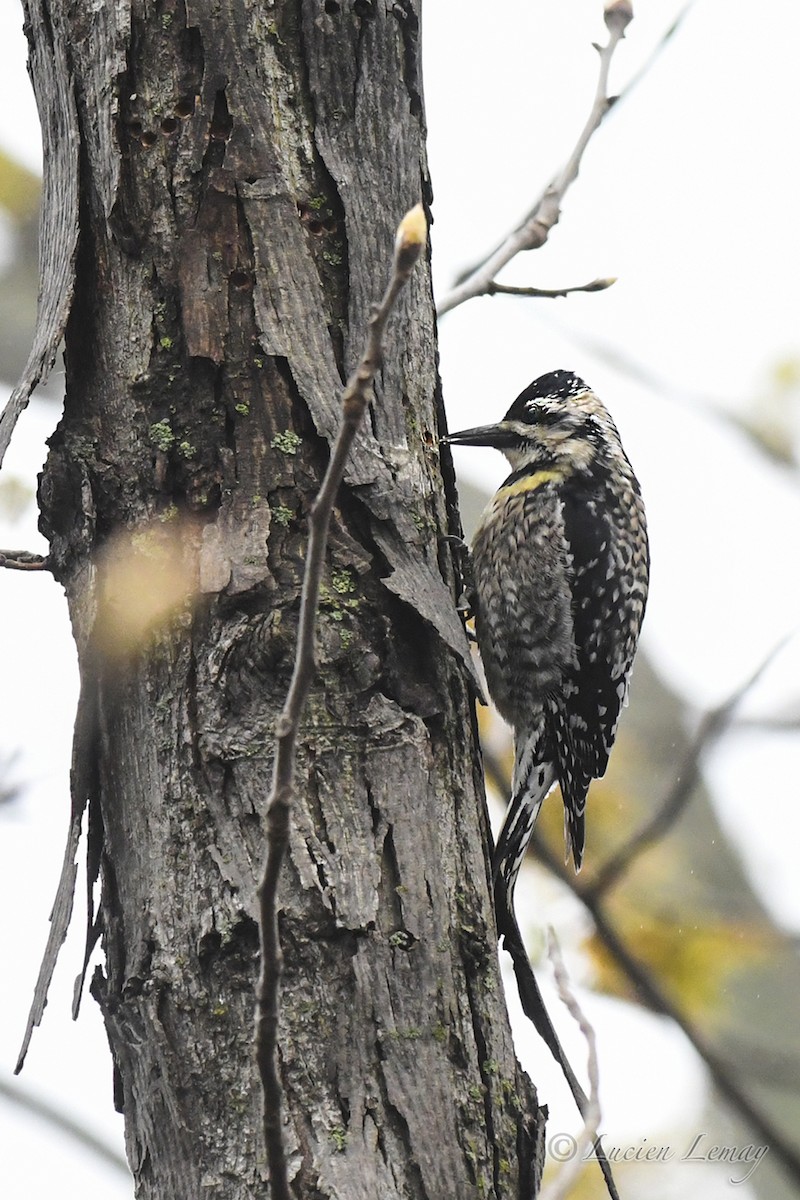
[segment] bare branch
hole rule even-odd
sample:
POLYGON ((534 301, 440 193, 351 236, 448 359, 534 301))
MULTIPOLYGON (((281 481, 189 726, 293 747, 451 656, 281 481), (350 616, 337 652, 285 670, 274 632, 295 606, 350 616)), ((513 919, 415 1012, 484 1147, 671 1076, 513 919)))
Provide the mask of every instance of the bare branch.
POLYGON ((616 111, 622 101, 628 97, 647 75, 663 51, 678 31, 694 4, 695 0, 688 0, 669 27, 665 31, 637 72, 630 79, 614 100, 614 110, 616 111))
POLYGON ((282 1122, 283 1093, 278 1062, 279 991, 283 955, 279 940, 277 894, 279 876, 288 845, 290 815, 293 801, 296 746, 300 722, 315 671, 315 639, 318 602, 331 516, 350 450, 369 401, 375 375, 380 366, 383 336, 388 318, 427 240, 427 224, 421 204, 407 212, 398 229, 391 277, 382 300, 370 317, 363 353, 342 394, 342 420, 322 485, 310 513, 308 546, 302 592, 294 671, 283 710, 276 727, 273 785, 266 810, 267 852, 258 891, 260 909, 261 969, 258 983, 255 1044, 256 1058, 264 1095, 263 1126, 273 1200, 290 1200, 290 1196, 282 1122))
POLYGON ((49 570, 49 563, 47 557, 27 551, 0 550, 0 568, 28 571, 40 571, 49 570))
MULTIPOLYGON (((679 28, 693 5, 694 0, 689 0, 684 7, 656 45, 640 68, 613 100, 609 99, 610 106, 606 114, 617 111, 622 103, 649 72, 655 62, 679 28)), ((456 278, 452 295, 490 262, 506 243, 507 239, 483 258, 461 272, 456 278)), ((545 199, 546 192, 536 202, 524 219, 519 229, 532 220, 545 199)), ((440 315, 449 309, 439 308, 440 315)), ((443 303, 449 302, 449 295, 443 303)), ((448 307, 457 306, 453 304, 448 307)))
MULTIPOLYGON (((700 411, 725 426, 746 437, 750 445, 773 466, 794 467, 794 460, 786 448, 774 445, 736 411, 746 409, 748 402, 742 397, 722 397, 687 387, 685 382, 668 378, 636 358, 628 350, 563 322, 549 311, 545 314, 540 309, 537 319, 566 338, 575 346, 589 353, 618 373, 675 403, 694 412, 700 411)), ((796 484, 798 479, 797 470, 791 470, 786 477, 796 484)))
POLYGON ((559 997, 581 1030, 586 1041, 588 1052, 587 1070, 590 1089, 586 1111, 583 1113, 584 1125, 576 1141, 571 1159, 566 1163, 552 1184, 541 1191, 541 1200, 564 1200, 578 1179, 583 1169, 588 1151, 596 1142, 601 1116, 599 1097, 599 1075, 595 1031, 580 1007, 570 987, 570 983, 554 930, 551 926, 548 930, 548 955, 552 964, 559 997))
POLYGON ((533 287, 519 287, 499 284, 493 281, 487 285, 486 294, 491 296, 499 294, 528 297, 555 298, 564 297, 570 294, 578 292, 592 293, 607 289, 616 282, 616 277, 608 277, 604 278, 598 278, 586 284, 556 289, 545 289, 533 287))
POLYGON ((597 46, 600 63, 597 85, 590 114, 565 165, 547 187, 534 208, 520 227, 508 236, 497 250, 463 282, 452 290, 438 306, 437 313, 441 316, 473 297, 486 294, 499 271, 521 251, 537 249, 545 243, 551 230, 560 218, 562 201, 568 189, 577 177, 585 149, 611 107, 612 101, 608 94, 608 78, 611 60, 632 16, 629 6, 625 5, 607 7, 606 15, 609 37, 605 46, 597 46))
POLYGON ((701 722, 677 772, 673 783, 659 807, 634 835, 602 866, 582 892, 584 898, 589 894, 600 896, 614 885, 643 851, 663 836, 685 809, 699 781, 701 760, 713 744, 726 730, 738 705, 759 680, 788 642, 788 635, 776 645, 752 674, 718 707, 708 712, 701 722))

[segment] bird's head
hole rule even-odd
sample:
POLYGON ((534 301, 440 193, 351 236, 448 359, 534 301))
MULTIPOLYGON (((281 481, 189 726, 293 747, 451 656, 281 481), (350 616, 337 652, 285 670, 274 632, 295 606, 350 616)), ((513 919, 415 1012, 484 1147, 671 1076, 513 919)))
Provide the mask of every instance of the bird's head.
POLYGON ((442 440, 451 445, 490 446, 503 451, 514 471, 528 467, 561 466, 574 470, 589 469, 607 438, 619 439, 616 429, 603 403, 577 375, 565 370, 558 370, 540 376, 520 394, 500 422, 450 434, 442 440))

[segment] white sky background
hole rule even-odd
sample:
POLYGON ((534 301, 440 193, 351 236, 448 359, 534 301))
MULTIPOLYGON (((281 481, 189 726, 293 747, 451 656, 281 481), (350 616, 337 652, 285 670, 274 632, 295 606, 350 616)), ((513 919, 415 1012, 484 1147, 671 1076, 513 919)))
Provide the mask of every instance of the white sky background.
MULTIPOLYGON (((745 441, 696 409, 649 391, 569 339, 572 331, 626 353, 677 387, 732 406, 754 394, 776 359, 800 352, 797 114, 800 110, 800 7, 791 0, 763 0, 759 5, 697 0, 685 24, 647 76, 595 137, 548 246, 508 267, 504 282, 559 286, 615 274, 620 280, 609 292, 557 301, 479 299, 448 315, 441 325, 442 371, 450 426, 455 429, 501 417, 520 389, 543 371, 567 366, 585 377, 611 406, 646 493, 653 544, 653 584, 644 640, 661 670, 698 707, 721 700, 798 620, 800 609, 800 490, 757 459, 745 441)), ((435 196, 434 266, 441 295, 458 269, 507 233, 562 163, 588 112, 597 73, 591 41, 605 38, 600 0, 456 0, 424 0, 425 89, 435 196)), ((69 747, 77 681, 63 599, 51 580, 5 572, 0 579, 3 681, 0 691, 0 754, 21 748, 16 777, 27 785, 22 800, 0 813, 0 952, 3 962, 0 1072, 12 1069, 46 930, 66 830, 69 747)), ((785 925, 800 929, 800 896, 796 868, 798 740, 785 737, 741 739, 716 753, 712 775, 721 817, 738 840, 754 881, 785 925)), ((22 1083, 51 1095, 121 1144, 121 1119, 111 1111, 111 1066, 96 1005, 88 998, 77 1026, 68 1021, 70 986, 81 954, 80 929, 64 949, 42 1028, 36 1033, 22 1083)), ((129 1197, 132 1189, 0 1100, 0 1149, 4 1196, 129 1197)), ((20 10, 9 0, 0 7, 0 145, 36 168, 39 159, 37 119, 27 78, 20 10)), ((624 1024, 635 1065, 642 1046, 678 1066, 668 1125, 689 1092, 701 1103, 695 1066, 675 1035, 647 1016, 637 1042, 628 1011, 605 1001, 590 1008, 603 1040, 624 1024)), ((672 0, 643 2, 613 65, 612 84, 618 88, 635 72, 682 5, 672 0)), ((617 1048, 604 1074, 606 1125, 619 1138, 649 1136, 656 1114, 627 1080, 620 1086, 617 1048), (636 1123, 645 1104, 649 1130, 636 1123)), ((8 468, 30 479, 41 466, 52 410, 33 408, 23 417, 9 453, 8 468)), ((798 693, 800 638, 748 702, 748 711, 769 712, 798 693)), ((499 454, 458 450, 456 466, 494 487, 507 471, 499 454)), ((36 548, 35 518, 0 529, 0 544, 36 548)), ((548 1094, 554 1123, 573 1126, 568 1106, 548 1094)), ((533 1048, 536 1076, 547 1070, 546 1055, 533 1048)))

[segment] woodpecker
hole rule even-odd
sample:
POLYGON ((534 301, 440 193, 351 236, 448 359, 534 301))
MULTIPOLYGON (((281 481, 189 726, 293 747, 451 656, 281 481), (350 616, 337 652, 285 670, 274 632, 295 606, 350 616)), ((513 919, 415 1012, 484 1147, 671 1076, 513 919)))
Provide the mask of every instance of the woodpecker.
POLYGON ((471 567, 476 634, 490 696, 515 733, 515 762, 511 799, 494 855, 493 870, 498 919, 506 912, 513 921, 513 889, 541 804, 557 782, 564 801, 566 847, 578 872, 584 855, 586 797, 590 782, 605 773, 628 683, 647 599, 649 555, 644 506, 637 481, 609 412, 590 388, 571 371, 558 370, 539 377, 518 396, 501 422, 454 433, 443 439, 453 445, 492 446, 503 452, 513 469, 486 508, 473 539, 471 567))

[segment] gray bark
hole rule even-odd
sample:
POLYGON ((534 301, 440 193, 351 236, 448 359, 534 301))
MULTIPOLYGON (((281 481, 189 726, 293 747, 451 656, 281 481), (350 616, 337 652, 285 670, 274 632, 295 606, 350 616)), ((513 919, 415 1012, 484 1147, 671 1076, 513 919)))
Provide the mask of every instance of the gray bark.
MULTIPOLYGON (((370 303, 384 286, 396 220, 420 197, 429 202, 419 70, 419 3, 210 0, 119 0, 101 5, 26 0, 43 121, 56 124, 66 76, 75 123, 64 153, 48 167, 80 182, 74 293, 66 333, 67 403, 40 486, 42 521, 70 605, 84 679, 73 776, 73 818, 90 803, 89 876, 100 870, 104 964, 91 986, 105 1016, 138 1196, 165 1199, 266 1196, 252 1040, 256 962, 255 885, 264 849, 261 818, 270 783, 273 727, 290 675, 307 512, 337 426, 340 385, 358 352, 370 303), (197 601, 135 653, 109 657, 116 628, 102 597, 97 565, 119 531, 169 526, 181 529, 180 554, 192 569, 197 601)), ((543 1128, 532 1087, 514 1060, 500 983, 488 886, 487 837, 466 642, 454 609, 452 571, 438 540, 455 523, 452 475, 442 482, 438 444, 441 416, 429 271, 417 270, 390 330, 370 428, 360 436, 336 513, 320 627, 320 670, 304 723, 290 861, 283 880, 281 928, 286 960, 281 1036, 291 1168, 298 1197, 529 1197, 538 1185, 543 1128)), ((62 278, 45 261, 45 291, 62 278)))

